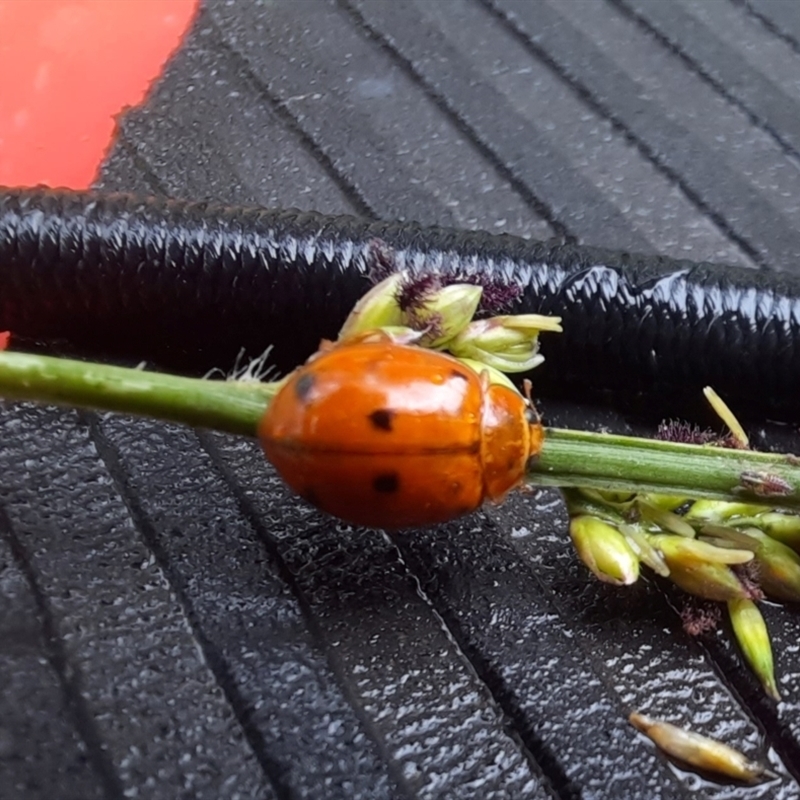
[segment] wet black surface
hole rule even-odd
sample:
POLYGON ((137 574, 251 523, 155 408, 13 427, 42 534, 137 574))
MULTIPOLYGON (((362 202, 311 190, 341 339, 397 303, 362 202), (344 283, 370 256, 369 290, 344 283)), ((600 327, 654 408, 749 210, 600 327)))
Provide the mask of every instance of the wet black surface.
MULTIPOLYGON (((784 702, 766 700, 721 633, 699 643, 683 635, 673 596, 649 581, 619 591, 592 581, 570 552, 562 506, 553 492, 520 497, 451 526, 392 537, 340 525, 308 509, 285 490, 252 443, 115 417, 12 406, 3 411, 0 495, 0 798, 88 797, 333 798, 800 798, 800 672, 797 665, 800 617, 783 609, 768 609, 784 702), (769 760, 780 777, 758 788, 714 786, 667 764, 625 721, 632 709, 686 724, 769 760)), ((800 14, 785 2, 512 2, 223 2, 209 2, 145 105, 126 114, 98 184, 112 188, 403 218, 540 237, 565 233, 591 244, 796 271, 800 188, 793 116, 800 99, 800 14)), ((611 414, 548 404, 550 421, 626 427, 611 414)))
POLYGON ((796 274, 583 246, 557 239, 535 240, 501 234, 282 208, 275 209, 119 193, 33 189, 0 189, 0 329, 14 331, 14 344, 96 360, 114 360, 193 375, 216 374, 221 365, 244 364, 269 351, 269 367, 284 374, 313 355, 322 340, 335 339, 348 314, 381 270, 407 270, 427 277, 433 271, 446 282, 471 278, 487 288, 478 313, 546 314, 561 318, 562 333, 544 336, 548 359, 531 377, 539 400, 575 398, 649 417, 653 423, 674 414, 711 425, 717 422, 702 393, 711 384, 745 423, 800 418, 800 281, 796 274))

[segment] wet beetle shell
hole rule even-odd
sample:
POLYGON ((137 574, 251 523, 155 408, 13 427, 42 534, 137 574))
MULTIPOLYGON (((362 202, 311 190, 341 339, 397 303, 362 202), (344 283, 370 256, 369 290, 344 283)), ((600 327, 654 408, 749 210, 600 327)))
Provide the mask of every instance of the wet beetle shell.
POLYGON ((444 354, 384 341, 339 345, 317 355, 292 375, 272 402, 257 431, 266 454, 286 483, 302 497, 326 512, 353 523, 382 528, 423 526, 450 520, 477 509, 485 500, 498 501, 523 480, 528 459, 541 450, 543 428, 521 395, 507 387, 491 384, 461 362, 444 354))

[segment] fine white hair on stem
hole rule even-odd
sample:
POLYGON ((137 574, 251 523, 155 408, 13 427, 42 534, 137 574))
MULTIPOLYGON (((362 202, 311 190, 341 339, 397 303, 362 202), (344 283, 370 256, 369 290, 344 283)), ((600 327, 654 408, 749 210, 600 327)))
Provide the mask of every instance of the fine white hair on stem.
POLYGON ((218 367, 213 367, 207 371, 202 377, 203 380, 209 380, 215 377, 220 377, 226 380, 228 379, 229 375, 226 371, 218 367))
POLYGON ((272 344, 260 355, 245 364, 246 353, 245 348, 241 348, 231 369, 227 371, 219 367, 213 367, 202 376, 206 380, 218 377, 228 381, 263 382, 268 378, 275 377, 276 367, 266 364, 272 349, 272 344))
POLYGON ((273 346, 269 345, 260 355, 244 364, 245 353, 244 349, 240 350, 233 367, 231 371, 225 378, 230 381, 259 382, 263 382, 269 378, 276 378, 277 369, 274 366, 267 363, 273 346))

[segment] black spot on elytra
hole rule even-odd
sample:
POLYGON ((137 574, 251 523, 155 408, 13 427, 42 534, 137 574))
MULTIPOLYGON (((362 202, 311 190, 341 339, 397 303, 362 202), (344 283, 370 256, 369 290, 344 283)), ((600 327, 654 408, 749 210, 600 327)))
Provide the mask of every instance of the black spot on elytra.
POLYGON ((369 415, 369 419, 373 426, 377 429, 388 432, 392 431, 392 425, 395 413, 392 409, 379 409, 374 411, 369 415))
POLYGON ((450 374, 452 378, 467 381, 469 380, 468 375, 463 372, 457 369, 453 369, 450 374))
POLYGON ((373 480, 373 488, 376 492, 385 493, 395 493, 399 488, 399 478, 396 472, 378 474, 373 480))
POLYGON ((314 385, 315 381, 314 375, 310 373, 306 373, 299 377, 295 384, 295 390, 296 396, 301 402, 305 402, 314 385))

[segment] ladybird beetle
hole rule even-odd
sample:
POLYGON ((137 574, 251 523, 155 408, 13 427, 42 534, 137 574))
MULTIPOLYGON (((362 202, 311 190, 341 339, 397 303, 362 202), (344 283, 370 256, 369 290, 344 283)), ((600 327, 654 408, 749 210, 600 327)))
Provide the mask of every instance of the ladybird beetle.
POLYGON ((275 397, 259 424, 258 434, 266 455, 287 484, 316 507, 351 523, 382 528, 424 526, 449 520, 477 509, 486 499, 497 502, 523 481, 527 460, 540 452, 544 433, 535 410, 514 389, 493 383, 449 355, 389 341, 370 341, 335 346, 318 354, 293 373, 275 397))

